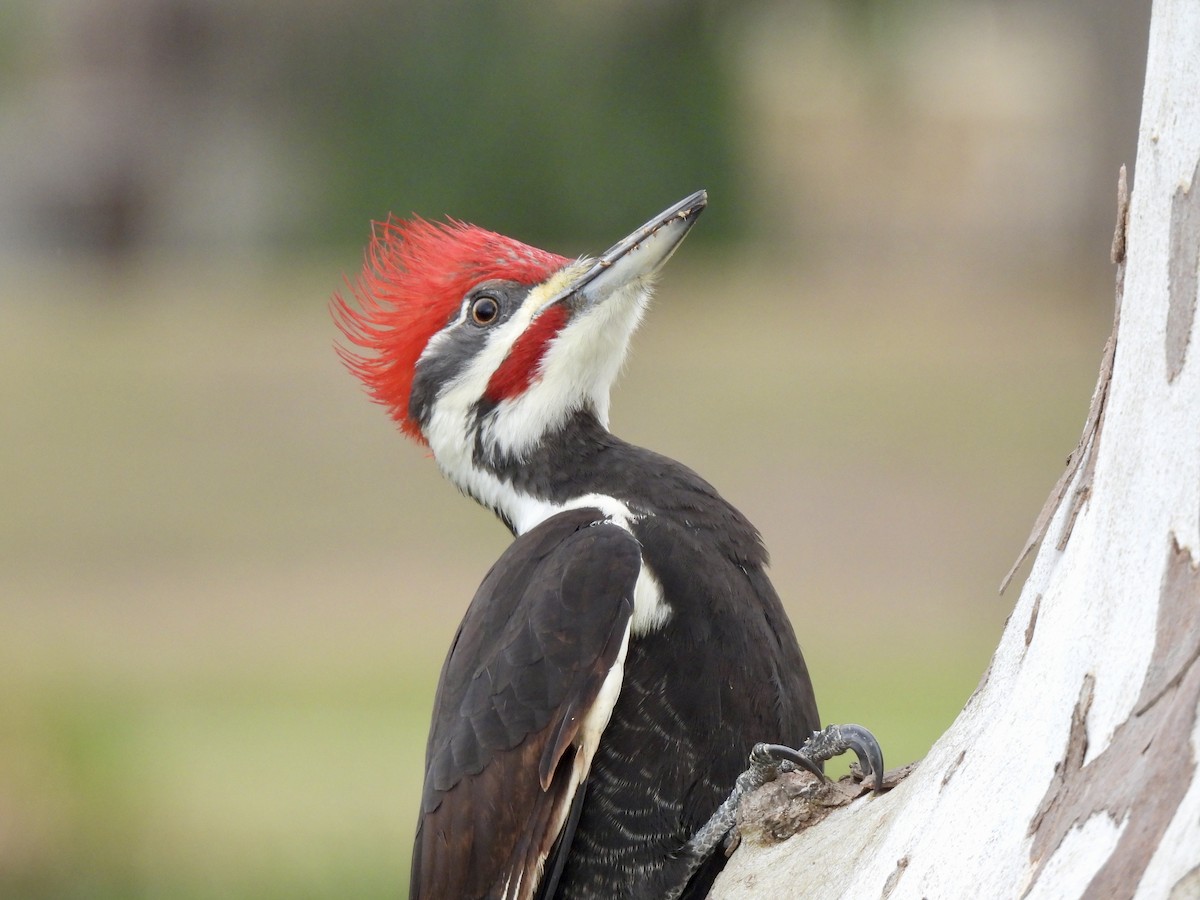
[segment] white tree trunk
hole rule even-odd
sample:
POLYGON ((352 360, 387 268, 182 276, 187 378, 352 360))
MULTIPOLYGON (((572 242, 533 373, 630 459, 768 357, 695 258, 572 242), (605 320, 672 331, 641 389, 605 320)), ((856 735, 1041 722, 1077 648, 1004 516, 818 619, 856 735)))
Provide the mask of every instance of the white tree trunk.
POLYGON ((718 882, 712 897, 932 897, 1200 897, 1200 714, 1200 338, 1196 315, 1200 236, 1200 0, 1154 0, 1136 173, 1125 241, 1113 244, 1124 286, 1109 382, 1102 371, 1089 427, 1043 524, 1046 536, 984 680, 961 714, 910 777, 884 796, 860 799, 786 841, 769 845, 752 829, 718 882))

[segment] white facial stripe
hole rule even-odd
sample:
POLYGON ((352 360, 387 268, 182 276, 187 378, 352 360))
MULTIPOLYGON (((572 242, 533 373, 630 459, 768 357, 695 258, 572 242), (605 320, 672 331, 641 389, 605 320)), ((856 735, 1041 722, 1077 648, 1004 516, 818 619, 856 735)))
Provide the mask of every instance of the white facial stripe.
MULTIPOLYGON (((583 263, 568 266, 529 292, 521 306, 509 319, 489 333, 484 347, 454 379, 441 387, 423 431, 442 473, 459 488, 485 505, 497 510, 506 509, 494 478, 477 471, 473 461, 474 435, 474 405, 484 394, 491 377, 538 312, 568 284, 583 263)), ((453 329, 465 324, 470 302, 465 298, 459 316, 430 340, 422 356, 436 351, 436 347, 453 329)))
MULTIPOLYGON (((521 305, 508 320, 488 333, 485 346, 451 384, 443 388, 437 405, 447 402, 455 406, 469 407, 483 397, 492 375, 503 362, 520 336, 526 331, 533 320, 545 307, 548 301, 559 294, 577 274, 578 263, 566 267, 530 291, 521 305)), ((465 321, 467 306, 465 302, 459 321, 465 321)), ((456 322, 443 331, 457 326, 456 322)))
POLYGON ((610 392, 625 357, 631 336, 639 323, 649 299, 647 285, 638 284, 577 315, 550 343, 541 363, 541 375, 523 393, 502 401, 484 423, 483 442, 488 449, 519 459, 547 433, 584 405, 590 405, 603 425, 607 426, 610 392))

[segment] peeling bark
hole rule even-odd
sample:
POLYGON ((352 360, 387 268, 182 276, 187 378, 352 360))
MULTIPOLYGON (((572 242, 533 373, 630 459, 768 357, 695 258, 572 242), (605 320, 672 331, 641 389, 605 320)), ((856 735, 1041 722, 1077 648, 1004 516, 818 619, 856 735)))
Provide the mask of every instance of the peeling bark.
POLYGON ((1038 614, 1042 598, 1039 594, 1035 599, 1025 631, 1025 645, 1027 649, 1032 641, 1035 632, 1038 614))
POLYGON ((1045 864, 1069 832, 1096 815, 1106 815, 1122 827, 1121 836, 1109 858, 1086 888, 1085 897, 1106 898, 1133 897, 1145 870, 1196 773, 1196 753, 1189 740, 1195 730, 1200 699, 1200 628, 1200 578, 1190 554, 1172 539, 1160 598, 1156 645, 1133 715, 1119 726, 1105 750, 1086 764, 1087 744, 1086 720, 1096 679, 1086 675, 1073 716, 1066 754, 1030 827, 1033 887, 1045 864))

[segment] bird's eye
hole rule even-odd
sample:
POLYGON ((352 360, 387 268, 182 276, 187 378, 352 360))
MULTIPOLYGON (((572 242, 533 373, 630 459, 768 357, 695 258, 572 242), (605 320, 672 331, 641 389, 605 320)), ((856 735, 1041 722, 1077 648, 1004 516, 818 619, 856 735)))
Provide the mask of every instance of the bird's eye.
POLYGON ((478 325, 487 325, 491 323, 498 317, 500 310, 498 301, 490 295, 481 295, 472 302, 470 309, 471 317, 474 323, 478 325))

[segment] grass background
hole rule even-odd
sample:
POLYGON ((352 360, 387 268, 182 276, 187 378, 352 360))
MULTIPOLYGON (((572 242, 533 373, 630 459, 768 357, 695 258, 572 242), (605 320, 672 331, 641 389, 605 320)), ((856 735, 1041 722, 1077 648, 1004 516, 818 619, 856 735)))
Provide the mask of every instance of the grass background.
MULTIPOLYGON (((477 582, 509 539, 501 526, 442 482, 432 462, 400 437, 336 361, 325 303, 354 258, 215 268, 176 260, 119 270, 54 262, 14 269, 0 313, 0 707, 0 896, 29 897, 394 897, 404 889, 431 694, 442 655, 477 582)), ((687 253, 673 261, 614 397, 614 431, 694 466, 758 524, 773 555, 773 576, 806 650, 826 721, 859 721, 875 730, 892 766, 920 757, 954 717, 982 675, 1021 579, 1004 599, 995 592, 1079 433, 1111 315, 1110 297, 1073 290, 1071 278, 992 279, 940 269, 933 278, 897 265, 792 269, 777 260, 687 253)))

